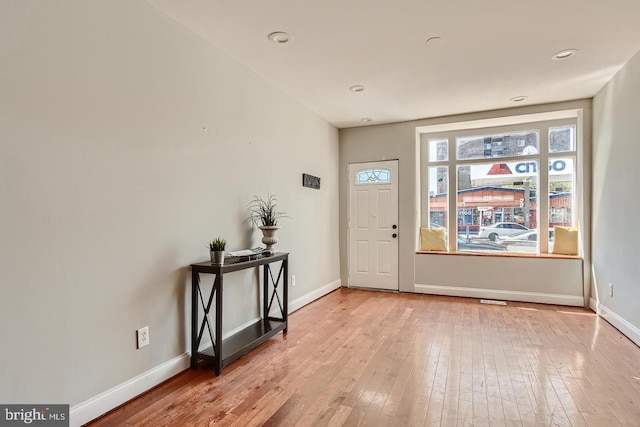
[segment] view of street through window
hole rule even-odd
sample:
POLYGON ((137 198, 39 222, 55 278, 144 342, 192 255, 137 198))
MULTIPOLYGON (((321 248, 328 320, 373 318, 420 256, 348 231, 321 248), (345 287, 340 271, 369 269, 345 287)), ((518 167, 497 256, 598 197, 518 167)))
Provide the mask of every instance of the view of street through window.
POLYGON ((449 212, 453 202, 448 197, 451 179, 455 178, 457 238, 455 242, 448 241, 450 250, 492 252, 540 252, 540 234, 542 230, 545 251, 551 252, 553 248, 554 226, 573 226, 573 216, 575 177, 575 130, 573 126, 543 128, 546 137, 542 141, 540 129, 496 134, 428 139, 428 218, 430 227, 445 227, 451 233, 449 221, 452 217, 449 212), (540 209, 548 209, 544 217, 545 223, 542 227, 540 209), (455 150, 455 162, 449 159, 451 150, 455 150), (547 163, 546 167, 541 167, 543 160, 547 163), (541 182, 545 187, 541 192, 541 182))

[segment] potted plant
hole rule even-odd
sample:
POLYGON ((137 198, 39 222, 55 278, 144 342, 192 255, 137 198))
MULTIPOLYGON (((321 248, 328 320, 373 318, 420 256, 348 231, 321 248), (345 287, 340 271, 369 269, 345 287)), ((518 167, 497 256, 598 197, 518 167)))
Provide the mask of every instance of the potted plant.
POLYGON ((254 225, 261 229, 263 233, 262 241, 266 246, 266 253, 271 255, 275 253, 273 246, 279 241, 275 232, 279 229, 278 222, 281 218, 289 218, 285 213, 277 210, 277 197, 273 194, 268 194, 267 199, 256 195, 247 207, 251 215, 247 219, 254 225))
POLYGON ((226 242, 224 238, 218 237, 217 239, 211 240, 209 244, 211 260, 212 264, 224 264, 224 260, 225 254, 226 242))

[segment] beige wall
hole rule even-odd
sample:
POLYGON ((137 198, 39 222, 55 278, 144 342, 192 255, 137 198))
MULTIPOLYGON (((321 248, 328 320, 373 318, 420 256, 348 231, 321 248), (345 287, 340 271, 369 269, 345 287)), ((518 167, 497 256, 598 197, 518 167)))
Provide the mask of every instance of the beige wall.
POLYGON ((414 276, 414 264, 412 258, 404 255, 413 254, 413 242, 412 238, 414 219, 414 206, 408 200, 415 198, 415 145, 415 128, 407 123, 398 123, 385 125, 343 129, 340 130, 340 192, 340 255, 341 279, 343 286, 347 286, 347 261, 348 257, 347 234, 347 202, 349 193, 347 177, 349 163, 398 159, 399 177, 399 187, 398 191, 399 205, 398 230, 399 246, 399 287, 401 291, 413 292, 414 276))
POLYGON ((638 273, 638 247, 640 240, 640 199, 636 174, 640 154, 640 56, 638 52, 595 97, 593 103, 594 112, 593 175, 593 297, 599 304, 603 315, 621 330, 629 335, 640 345, 640 281, 638 273), (613 297, 608 296, 608 283, 613 284, 613 297))
MULTIPOLYGON (((475 262, 471 256, 447 257, 447 262, 453 265, 446 269, 447 281, 437 280, 438 275, 430 275, 429 269, 434 265, 434 257, 414 255, 419 224, 417 218, 419 207, 416 196, 417 180, 416 170, 418 159, 416 139, 416 128, 421 127, 543 113, 566 110, 581 110, 578 125, 585 129, 580 134, 582 148, 578 161, 587 166, 577 180, 585 207, 579 219, 580 226, 589 230, 590 182, 589 170, 591 146, 591 100, 582 100, 569 102, 446 117, 383 125, 344 129, 340 129, 340 220, 341 274, 342 282, 345 286, 348 280, 347 211, 348 186, 347 173, 349 163, 389 159, 399 159, 399 269, 399 289, 406 292, 425 291, 419 285, 440 285, 452 287, 453 283, 471 288, 484 288, 486 280, 478 275, 478 283, 470 282, 467 273, 475 262)), ((551 292, 559 297, 558 301, 567 301, 567 297, 577 305, 585 305, 583 294, 589 295, 589 277, 581 272, 575 280, 568 284, 559 278, 551 292)), ((507 275, 496 275, 493 290, 505 291, 505 299, 511 293, 515 298, 523 292, 507 275)), ((582 233, 585 262, 583 269, 590 270, 590 244, 588 231, 582 233)), ((568 271, 577 271, 575 262, 557 271, 557 278, 565 277, 568 271)), ((534 260, 527 262, 530 271, 536 271, 540 264, 534 260)), ((545 288, 538 292, 546 294, 549 289, 545 288)), ((543 262, 547 265, 560 265, 556 263, 543 262)), ((553 302, 547 298, 544 302, 553 302)))
MULTIPOLYGON (((247 203, 254 194, 276 193, 292 219, 283 220, 278 249, 291 252, 290 273, 296 275, 298 285, 291 289, 290 300, 300 299, 339 279, 338 236, 338 130, 141 0, 85 1, 24 1, 4 2, 0 16, 0 236, 0 403, 67 403, 75 405, 188 351, 190 263, 208 260, 207 241, 219 235, 227 238, 230 250, 260 246, 260 235, 244 222, 247 203), (151 345, 136 351, 135 329, 149 324, 151 345), (323 178, 320 191, 301 187, 303 171, 323 178)), ((239 273, 225 277, 225 330, 233 329, 256 317, 256 279, 253 273, 239 273)))

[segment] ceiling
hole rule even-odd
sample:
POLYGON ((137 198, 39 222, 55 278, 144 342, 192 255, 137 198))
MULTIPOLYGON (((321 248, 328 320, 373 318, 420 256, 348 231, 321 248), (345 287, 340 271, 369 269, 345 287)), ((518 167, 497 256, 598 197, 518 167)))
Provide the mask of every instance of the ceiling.
POLYGON ((387 1, 353 0, 148 0, 151 4, 241 63, 338 128, 394 122, 519 106, 593 97, 640 48, 640 0, 406 0, 387 1), (278 44, 268 40, 268 34, 282 30, 294 37, 291 43, 278 44), (570 48, 579 50, 566 60, 552 60, 553 53, 570 48), (363 85, 367 89, 357 93, 349 90, 352 85, 363 85), (441 37, 440 43, 426 43, 431 37, 441 37), (523 102, 510 101, 517 96, 527 96, 523 102))

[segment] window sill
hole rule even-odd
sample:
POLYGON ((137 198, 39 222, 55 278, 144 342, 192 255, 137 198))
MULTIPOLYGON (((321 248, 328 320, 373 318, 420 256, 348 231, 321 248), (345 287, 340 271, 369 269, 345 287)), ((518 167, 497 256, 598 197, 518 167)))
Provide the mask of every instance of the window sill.
POLYGON ((530 253, 498 253, 470 252, 454 251, 450 252, 440 251, 425 251, 417 250, 416 254, 458 256, 476 256, 495 257, 528 258, 562 259, 569 259, 582 260, 582 256, 578 255, 570 255, 556 254, 542 253, 538 254, 530 253))

